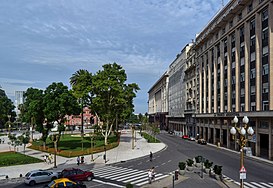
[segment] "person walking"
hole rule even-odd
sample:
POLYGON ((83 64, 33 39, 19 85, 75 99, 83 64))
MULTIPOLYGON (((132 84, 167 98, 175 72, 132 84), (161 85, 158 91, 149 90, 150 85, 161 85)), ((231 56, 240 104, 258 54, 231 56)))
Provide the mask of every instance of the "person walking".
POLYGON ((148 171, 148 181, 150 185, 152 182, 152 172, 150 168, 148 171))
POLYGON ((150 160, 152 163, 153 158, 153 154, 150 150, 150 160))
POLYGON ((49 154, 48 159, 48 163, 51 164, 52 163, 52 159, 53 159, 51 154, 49 154))
POLYGON ((155 181, 155 169, 156 168, 152 167, 151 172, 152 176, 151 180, 154 181, 155 181))
POLYGON ((47 155, 44 155, 43 158, 44 158, 44 162, 47 163, 47 155))
POLYGON ((80 161, 80 157, 78 155, 77 160, 77 164, 79 167, 80 161))

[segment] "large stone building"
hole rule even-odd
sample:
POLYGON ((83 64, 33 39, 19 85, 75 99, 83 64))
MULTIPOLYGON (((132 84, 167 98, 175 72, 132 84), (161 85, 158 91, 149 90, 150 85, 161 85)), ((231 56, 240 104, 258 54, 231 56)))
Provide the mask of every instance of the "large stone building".
POLYGON ((15 91, 15 101, 14 99, 15 111, 18 119, 20 113, 19 106, 25 102, 25 100, 24 95, 25 91, 15 91))
POLYGON ((272 160, 273 154, 273 140, 272 136, 273 122, 273 0, 231 0, 208 24, 202 32, 197 36, 195 45, 197 78, 198 96, 196 117, 197 123, 197 132, 211 143, 215 144, 219 143, 223 146, 235 150, 239 150, 239 145, 235 142, 230 133, 230 129, 233 125, 233 119, 235 115, 239 117, 239 125, 242 125, 242 116, 248 116, 249 120, 249 126, 252 126, 255 132, 254 136, 248 141, 247 146, 251 148, 253 155, 264 157, 272 160))
POLYGON ((189 129, 186 123, 185 113, 186 99, 186 85, 184 81, 185 75, 185 71, 188 67, 187 66, 187 58, 188 52, 192 46, 192 42, 188 44, 182 49, 181 53, 177 55, 176 59, 170 64, 168 72, 169 72, 169 82, 168 93, 169 97, 168 98, 169 106, 167 118, 168 124, 168 129, 169 129, 180 135, 188 134, 189 129))
POLYGON ((156 123, 161 126, 159 127, 162 129, 166 129, 167 127, 166 116, 168 113, 168 87, 169 81, 168 72, 165 72, 161 77, 151 88, 148 92, 149 98, 148 104, 148 108, 149 122, 156 123))

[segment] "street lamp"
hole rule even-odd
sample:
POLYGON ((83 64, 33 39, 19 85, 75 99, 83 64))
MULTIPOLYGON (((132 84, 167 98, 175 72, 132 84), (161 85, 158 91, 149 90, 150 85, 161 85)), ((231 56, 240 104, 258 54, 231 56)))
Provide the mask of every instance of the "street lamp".
POLYGON ((11 125, 10 121, 11 115, 8 115, 9 123, 9 136, 10 134, 11 129, 11 125))
MULTIPOLYGON (((244 157, 243 150, 246 145, 248 141, 248 135, 253 135, 254 133, 254 131, 252 127, 248 125, 249 120, 247 116, 244 116, 243 120, 243 126, 237 126, 238 120, 237 116, 235 116, 233 120, 234 125, 230 130, 230 132, 234 137, 238 131, 240 137, 235 141, 239 144, 240 148, 240 169, 242 169, 244 162, 244 157)), ((240 188, 242 188, 244 187, 243 178, 240 178, 240 188)))

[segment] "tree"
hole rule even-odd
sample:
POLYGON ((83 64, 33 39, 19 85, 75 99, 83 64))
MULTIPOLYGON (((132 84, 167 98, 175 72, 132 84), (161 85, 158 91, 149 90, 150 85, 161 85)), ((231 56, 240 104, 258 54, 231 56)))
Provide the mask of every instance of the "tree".
POLYGON ((24 150, 24 154, 25 152, 25 148, 28 143, 29 143, 30 139, 30 137, 29 132, 27 132, 19 136, 18 137, 19 141, 23 144, 24 150))
POLYGON ((15 119, 16 115, 14 111, 13 111, 15 107, 12 102, 7 96, 5 92, 5 91, 0 88, 0 127, 1 129, 4 128, 5 124, 9 121, 8 115, 11 115, 10 120, 11 121, 13 121, 15 119))
POLYGON ((14 152, 16 152, 16 147, 23 144, 21 142, 18 138, 17 136, 16 138, 16 134, 9 134, 8 137, 10 141, 9 143, 8 141, 8 144, 14 147, 14 152))
POLYGON ((114 124, 117 119, 123 120, 131 115, 134 107, 133 102, 134 97, 135 99, 136 93, 139 89, 138 85, 134 83, 132 84, 125 84, 126 80, 127 80, 127 76, 124 69, 119 65, 114 63, 112 64, 107 64, 103 65, 103 70, 99 70, 93 77, 92 82, 92 91, 94 96, 92 100, 91 109, 95 111, 98 119, 103 121, 105 128, 102 133, 105 139, 105 145, 107 145, 107 139, 111 132, 114 124))
POLYGON ((34 125, 36 125, 36 131, 42 133, 42 138, 44 147, 45 149, 45 144, 48 134, 49 129, 51 128, 49 124, 44 124, 45 120, 44 109, 44 94, 43 90, 38 89, 34 88, 28 88, 24 95, 25 100, 24 105, 20 106, 21 112, 21 117, 23 122, 25 122, 30 123, 34 131, 34 125))
POLYGON ((70 79, 70 83, 72 87, 72 92, 75 97, 81 102, 81 129, 82 137, 84 133, 83 128, 83 106, 88 106, 86 105, 91 104, 91 99, 92 95, 91 91, 92 81, 92 74, 90 73, 86 70, 81 69, 74 73, 70 79))

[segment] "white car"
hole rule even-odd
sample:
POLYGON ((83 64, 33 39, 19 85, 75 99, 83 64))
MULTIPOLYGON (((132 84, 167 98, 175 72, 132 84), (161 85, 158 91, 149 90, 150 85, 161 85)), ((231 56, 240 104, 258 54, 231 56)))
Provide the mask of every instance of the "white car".
POLYGON ((29 185, 32 186, 36 184, 36 183, 40 183, 47 182, 57 179, 59 175, 57 174, 59 173, 51 171, 45 170, 35 170, 28 172, 25 176, 24 182, 29 185))

